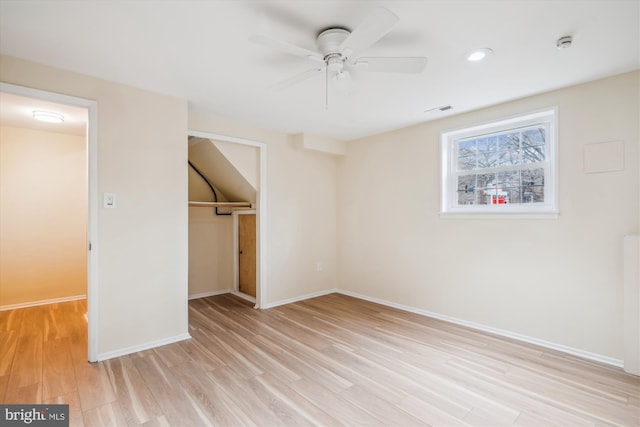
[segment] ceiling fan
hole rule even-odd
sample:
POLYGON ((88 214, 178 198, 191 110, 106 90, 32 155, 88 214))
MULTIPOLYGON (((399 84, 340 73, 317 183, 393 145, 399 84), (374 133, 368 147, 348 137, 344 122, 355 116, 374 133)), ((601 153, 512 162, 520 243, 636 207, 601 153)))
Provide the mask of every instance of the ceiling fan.
POLYGON ((316 62, 317 66, 285 80, 275 85, 275 89, 282 89, 308 79, 324 71, 326 78, 326 97, 325 102, 328 107, 328 88, 330 77, 339 80, 350 79, 349 69, 373 72, 404 73, 420 73, 425 69, 427 57, 361 57, 359 54, 385 36, 397 23, 400 18, 384 7, 377 7, 365 18, 363 22, 352 31, 342 27, 330 27, 320 32, 316 39, 317 51, 310 50, 267 35, 253 35, 248 39, 255 43, 316 62))

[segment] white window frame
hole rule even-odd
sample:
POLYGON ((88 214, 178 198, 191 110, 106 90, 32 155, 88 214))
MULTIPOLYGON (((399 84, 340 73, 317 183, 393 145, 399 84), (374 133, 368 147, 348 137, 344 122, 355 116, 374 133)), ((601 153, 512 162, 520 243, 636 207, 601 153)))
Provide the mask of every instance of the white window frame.
POLYGON ((441 218, 557 218, 559 212, 557 196, 557 124, 558 110, 556 106, 545 110, 460 129, 441 132, 441 218), (530 126, 544 123, 548 130, 546 144, 545 161, 541 163, 545 171, 544 202, 536 203, 488 205, 458 205, 458 176, 464 172, 457 170, 458 155, 456 143, 461 140, 530 126))

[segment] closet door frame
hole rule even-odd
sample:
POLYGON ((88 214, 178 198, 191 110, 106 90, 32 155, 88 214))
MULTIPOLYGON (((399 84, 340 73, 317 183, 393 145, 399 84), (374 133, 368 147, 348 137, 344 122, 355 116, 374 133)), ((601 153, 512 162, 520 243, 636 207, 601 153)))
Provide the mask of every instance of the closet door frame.
MULTIPOLYGON (((267 263, 267 196, 267 145, 262 142, 236 137, 199 131, 190 130, 187 135, 203 138, 240 144, 258 148, 258 159, 259 163, 257 197, 255 209, 256 217, 256 256, 257 260, 256 271, 256 289, 255 308, 267 308, 267 303, 266 299, 267 291, 266 267, 267 263)), ((234 274, 237 275, 237 266, 236 264, 234 274)))

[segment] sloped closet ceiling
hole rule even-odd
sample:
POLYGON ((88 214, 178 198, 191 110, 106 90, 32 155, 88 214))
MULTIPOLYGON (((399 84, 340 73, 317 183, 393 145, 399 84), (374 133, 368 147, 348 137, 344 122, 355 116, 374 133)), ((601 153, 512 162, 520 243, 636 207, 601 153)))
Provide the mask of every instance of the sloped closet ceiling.
MULTIPOLYGON (((219 201, 243 201, 256 202, 257 193, 254 180, 256 173, 253 169, 257 169, 257 152, 255 158, 247 157, 233 159, 232 151, 226 150, 223 143, 203 138, 190 137, 188 158, 212 183, 218 194, 219 201)), ((194 201, 213 201, 213 196, 203 180, 191 170, 189 182, 189 200, 194 201)), ((249 151, 253 148, 246 147, 249 151)))

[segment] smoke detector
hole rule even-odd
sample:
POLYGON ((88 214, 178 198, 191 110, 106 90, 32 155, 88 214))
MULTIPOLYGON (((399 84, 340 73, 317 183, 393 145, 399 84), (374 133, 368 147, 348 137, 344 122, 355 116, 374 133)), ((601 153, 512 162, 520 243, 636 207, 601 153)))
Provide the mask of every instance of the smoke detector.
POLYGON ((559 38, 556 43, 557 48, 560 49, 565 49, 571 47, 572 43, 572 36, 565 36, 560 38, 559 38))

